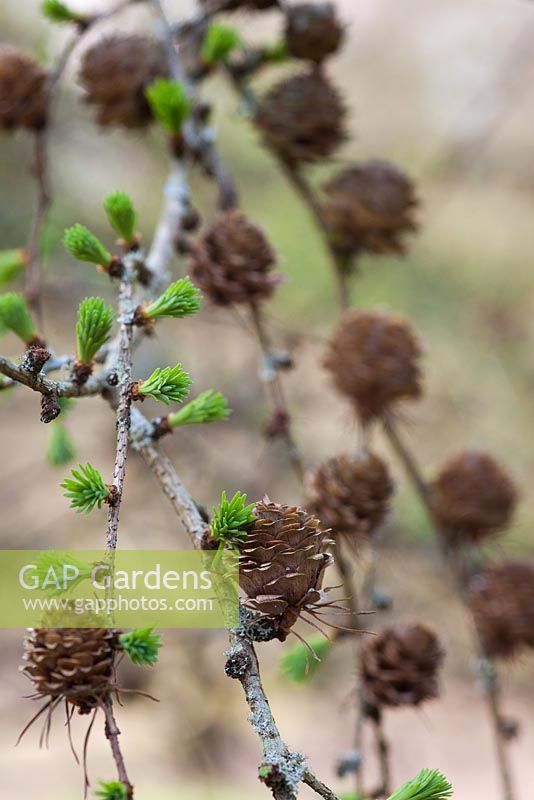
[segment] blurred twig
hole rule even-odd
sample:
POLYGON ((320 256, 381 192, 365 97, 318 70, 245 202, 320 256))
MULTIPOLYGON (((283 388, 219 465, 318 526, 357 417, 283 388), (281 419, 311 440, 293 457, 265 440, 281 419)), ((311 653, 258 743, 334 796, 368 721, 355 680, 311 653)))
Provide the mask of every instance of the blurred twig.
POLYGON ((32 172, 37 186, 37 198, 27 246, 27 264, 24 285, 24 293, 28 302, 35 312, 40 325, 42 324, 41 294, 42 290, 42 266, 41 243, 43 231, 47 223, 48 213, 52 203, 48 158, 48 142, 52 108, 58 84, 76 47, 89 31, 97 24, 113 17, 138 0, 123 0, 109 10, 88 18, 84 25, 78 26, 61 51, 52 69, 48 72, 45 85, 46 103, 46 124, 34 134, 32 172))
POLYGON ((276 366, 271 341, 265 326, 261 308, 252 302, 250 308, 254 330, 262 351, 264 362, 262 379, 272 406, 274 414, 280 414, 280 435, 284 440, 287 446, 292 466, 298 479, 301 483, 304 478, 304 468, 300 452, 291 430, 289 409, 278 367, 276 366))
MULTIPOLYGON (((325 245, 329 254, 336 283, 340 306, 344 311, 350 306, 350 292, 349 279, 354 265, 342 256, 331 244, 321 208, 321 204, 313 188, 298 165, 290 164, 274 152, 272 154, 276 159, 283 174, 305 205, 310 211, 323 235, 325 245)), ((233 87, 253 119, 256 114, 257 110, 257 99, 246 79, 236 70, 232 68, 231 64, 227 64, 225 71, 233 87)))
MULTIPOLYGON (((391 418, 384 423, 384 431, 394 451, 403 465, 417 495, 427 514, 444 559, 454 581, 459 595, 469 612, 466 594, 466 573, 461 556, 459 562, 451 557, 444 546, 439 524, 432 506, 429 488, 415 457, 401 436, 394 422, 391 418)), ((484 652, 476 627, 472 630, 479 663, 479 668, 485 697, 493 729, 496 745, 497 759, 503 791, 503 800, 514 800, 515 796, 508 754, 508 741, 504 728, 499 685, 497 671, 493 662, 484 652)))

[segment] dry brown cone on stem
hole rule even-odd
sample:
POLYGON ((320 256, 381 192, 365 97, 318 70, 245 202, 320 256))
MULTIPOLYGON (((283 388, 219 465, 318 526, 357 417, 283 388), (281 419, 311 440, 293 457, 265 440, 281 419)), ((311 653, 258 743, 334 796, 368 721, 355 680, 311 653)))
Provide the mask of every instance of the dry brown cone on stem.
POLYGON ((12 47, 2 46, 0 50, 0 129, 11 130, 22 128, 33 130, 40 130, 45 126, 47 117, 47 107, 46 74, 32 58, 12 47))
POLYGON ((517 501, 517 492, 512 480, 503 467, 488 454, 475 451, 467 451, 455 456, 446 462, 431 486, 431 500, 433 511, 444 539, 449 545, 474 544, 504 529, 511 523, 517 501))
POLYGON ((327 600, 322 585, 325 570, 334 560, 327 550, 333 543, 317 518, 300 508, 276 504, 266 500, 256 504, 254 512, 256 520, 245 538, 238 543, 240 553, 239 562, 240 585, 246 595, 245 606, 271 623, 271 628, 267 638, 285 639, 300 615, 316 618, 319 611, 333 607, 327 600))
POLYGON ((352 401, 363 422, 387 415, 400 401, 418 398, 421 394, 420 345, 408 321, 399 315, 377 311, 348 311, 342 317, 330 341, 323 363, 331 375, 338 391, 352 401))
POLYGON ((346 139, 345 121, 346 109, 337 90, 329 81, 323 73, 317 70, 311 70, 285 79, 273 86, 260 101, 255 121, 261 133, 265 146, 277 154, 281 159, 289 164, 296 164, 316 161, 331 156, 346 139))
POLYGON ((120 126, 130 129, 143 128, 150 124, 153 118, 145 94, 146 88, 158 77, 167 77, 168 67, 163 45, 155 39, 140 35, 115 34, 102 39, 86 51, 83 57, 79 76, 80 82, 85 90, 85 102, 96 107, 98 123, 103 127, 120 126))
POLYGON ((367 638, 364 642, 361 652, 361 672, 365 695, 365 700, 371 711, 379 711, 383 707, 417 706, 426 701, 437 697, 439 693, 438 680, 438 673, 444 658, 444 652, 435 633, 424 626, 417 624, 397 624, 384 630, 376 636, 367 638))
POLYGON ((337 17, 336 10, 332 3, 324 2, 317 2, 315 3, 303 3, 289 7, 286 16, 285 40, 289 54, 294 57, 319 63, 339 49, 344 37, 344 29, 337 17))
POLYGON ((343 170, 324 185, 327 199, 323 207, 323 217, 332 246, 343 255, 349 257, 365 252, 373 254, 403 254, 405 250, 405 237, 417 230, 415 215, 418 203, 413 183, 400 169, 386 162, 372 161, 367 163, 353 165, 343 170))
POLYGON ((191 268, 193 280, 213 303, 222 306, 228 306, 241 303, 255 303, 268 299, 273 293, 280 280, 280 275, 272 271, 276 261, 276 257, 264 233, 259 227, 240 212, 234 210, 220 214, 198 242, 188 245, 191 257, 191 268))
POLYGON ((34 686, 37 698, 47 699, 51 712, 62 701, 77 708, 79 714, 86 714, 100 706, 112 688, 114 660, 117 652, 120 648, 118 632, 112 629, 100 628, 36 628, 29 631, 24 644, 24 659, 26 663, 22 670, 34 686))
POLYGON ((525 648, 534 648, 534 568, 529 564, 514 562, 509 562, 498 565, 489 566, 481 573, 472 578, 469 587, 469 600, 484 652, 490 658, 511 658, 525 648))
POLYGON ((386 465, 379 457, 368 451, 361 451, 354 455, 340 455, 326 460, 314 471, 308 474, 306 481, 307 508, 318 517, 325 526, 332 529, 332 533, 345 535, 355 542, 366 539, 374 533, 384 520, 389 510, 389 502, 394 490, 394 485, 386 465))

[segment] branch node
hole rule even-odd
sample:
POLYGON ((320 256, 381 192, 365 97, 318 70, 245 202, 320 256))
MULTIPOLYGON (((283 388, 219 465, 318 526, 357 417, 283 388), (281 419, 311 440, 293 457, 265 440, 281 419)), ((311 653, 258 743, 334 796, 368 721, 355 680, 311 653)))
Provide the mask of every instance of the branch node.
POLYGON ((39 344, 32 344, 27 348, 20 367, 33 375, 36 375, 41 372, 46 362, 51 358, 51 354, 46 347, 44 347, 39 344))

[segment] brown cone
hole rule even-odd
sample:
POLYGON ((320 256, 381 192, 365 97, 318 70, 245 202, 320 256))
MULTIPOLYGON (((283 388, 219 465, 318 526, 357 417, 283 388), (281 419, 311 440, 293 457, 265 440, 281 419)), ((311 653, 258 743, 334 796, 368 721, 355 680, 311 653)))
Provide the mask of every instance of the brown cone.
POLYGON ((324 187, 328 197, 323 209, 323 216, 329 232, 330 241, 337 251, 346 256, 352 256, 364 252, 375 254, 403 254, 405 250, 404 238, 417 230, 414 214, 418 204, 414 186, 408 177, 394 165, 380 161, 372 161, 367 163, 354 165, 343 170, 327 183, 324 187))
POLYGON ((295 75, 278 83, 268 91, 260 103, 256 118, 256 122, 266 146, 288 163, 312 162, 331 156, 346 138, 345 125, 346 109, 337 91, 321 72, 311 71, 295 75))
POLYGON ((280 276, 272 271, 276 257, 263 231, 239 211, 228 211, 220 215, 205 232, 201 240, 191 246, 191 268, 194 281, 214 304, 225 306, 247 302, 255 303, 269 298, 280 281, 280 276))
POLYGON ((344 314, 331 339, 323 364, 330 373, 339 392, 351 399, 363 421, 382 416, 391 410, 392 406, 402 400, 418 398, 421 394, 420 345, 409 323, 399 315, 375 311, 349 311, 344 314))
POLYGON ((0 50, 0 128, 8 131, 23 128, 34 130, 39 130, 45 126, 47 113, 46 74, 32 58, 12 47, 2 46, 0 50))
POLYGON ((472 579, 469 588, 470 604, 485 654, 490 657, 510 658, 526 647, 534 648, 534 568, 529 564, 508 562, 503 564, 488 567, 483 572, 472 579))
POLYGON ((321 588, 325 570, 333 561, 327 550, 332 543, 318 519, 300 508, 280 505, 266 501, 257 503, 255 509, 256 521, 246 537, 239 545, 240 551, 239 568, 241 588, 248 597, 244 604, 251 610, 276 621, 277 637, 283 641, 303 610, 314 614, 322 602, 321 588))
POLYGON ((286 18, 285 40, 289 53, 294 57, 319 63, 339 49, 344 35, 344 29, 337 18, 335 8, 331 3, 325 2, 317 3, 303 3, 289 7, 286 18))
POLYGON ((362 450, 354 456, 344 455, 333 457, 325 461, 313 472, 306 477, 307 509, 318 517, 326 528, 331 528, 334 534, 344 534, 353 538, 363 538, 372 535, 383 521, 389 509, 389 501, 395 489, 386 464, 374 454, 362 450))
POLYGON ((426 627, 416 624, 398 624, 382 631, 379 635, 367 638, 364 642, 361 654, 361 668, 365 691, 366 702, 372 708, 378 710, 382 707, 417 706, 423 702, 438 697, 438 671, 444 658, 444 654, 437 636, 426 627))
POLYGON ((63 698, 78 709, 78 713, 85 714, 93 710, 111 689, 115 653, 119 649, 118 632, 110 629, 98 628, 79 629, 69 628, 38 628, 30 630, 25 640, 24 660, 28 663, 21 670, 32 682, 38 695, 44 698, 63 698))
POLYGON ((431 497, 433 509, 441 531, 448 542, 453 546, 463 543, 476 543, 504 529, 511 523, 517 500, 517 494, 514 484, 505 470, 490 456, 481 452, 471 451, 462 453, 452 458, 444 465, 431 487, 431 497))
POLYGON ((140 35, 115 34, 102 39, 85 52, 82 61, 79 79, 86 92, 85 100, 88 104, 96 106, 98 123, 104 127, 116 125, 134 129, 146 127, 152 120, 151 112, 145 96, 145 90, 156 78, 168 76, 168 69, 164 49, 158 41, 152 38, 140 35))

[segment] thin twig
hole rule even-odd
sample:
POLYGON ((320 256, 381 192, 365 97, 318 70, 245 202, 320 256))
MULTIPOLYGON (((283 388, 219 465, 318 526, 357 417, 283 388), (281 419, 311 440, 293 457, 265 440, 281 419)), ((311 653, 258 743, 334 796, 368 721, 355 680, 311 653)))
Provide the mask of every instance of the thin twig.
POLYGON ((52 69, 48 72, 44 88, 46 99, 46 111, 47 117, 45 126, 34 134, 34 146, 32 172, 36 183, 37 191, 36 207, 31 225, 27 249, 27 265, 25 273, 24 293, 29 304, 35 313, 40 325, 42 325, 41 295, 42 291, 42 267, 41 244, 42 236, 52 202, 48 160, 48 141, 51 122, 52 110, 58 84, 74 51, 81 41, 94 26, 117 15, 136 0, 121 0, 118 4, 107 11, 88 18, 86 25, 78 27, 62 49, 52 69))
POLYGON ((37 196, 36 207, 31 227, 30 236, 27 248, 27 265, 25 273, 24 292, 26 299, 36 315, 40 326, 42 326, 41 287, 41 235, 51 201, 48 180, 47 155, 47 132, 45 127, 34 134, 34 155, 32 171, 37 187, 37 196))
MULTIPOLYGON (((464 568, 463 559, 453 558, 444 546, 444 538, 440 529, 440 524, 435 515, 431 501, 430 491, 415 457, 402 438, 391 417, 384 424, 384 431, 393 449, 403 464, 415 491, 425 509, 445 561, 455 583, 459 595, 466 609, 470 613, 467 599, 466 572, 464 568)), ((501 699, 497 672, 494 663, 485 655, 480 638, 475 626, 473 626, 473 638, 479 661, 482 684, 496 743, 497 759, 503 792, 503 800, 514 800, 515 794, 513 787, 512 774, 508 753, 508 743, 502 724, 501 699)))
POLYGON ((173 158, 170 165, 168 178, 165 185, 164 194, 164 207, 158 223, 152 245, 148 254, 146 263, 151 275, 151 289, 154 293, 158 293, 166 288, 170 280, 171 274, 169 268, 169 264, 175 252, 176 241, 179 236, 182 220, 189 207, 189 187, 186 168, 183 161, 173 158))
MULTIPOLYGON (((359 610, 359 598, 353 571, 343 551, 341 537, 337 536, 335 550, 335 561, 341 576, 345 596, 353 619, 359 610)), ((360 796, 363 791, 363 771, 362 767, 363 755, 364 699, 363 686, 358 673, 356 692, 358 698, 354 741, 355 749, 360 759, 360 763, 356 771, 356 790, 360 796)), ((355 636, 352 645, 354 663, 359 664, 360 647, 361 643, 359 636, 355 636)))
POLYGON ((67 65, 69 59, 75 47, 83 35, 83 31, 77 31, 69 40, 61 52, 52 70, 48 73, 44 89, 46 97, 46 108, 47 118, 45 126, 34 134, 34 145, 32 171, 37 186, 37 200, 27 248, 27 255, 28 261, 25 276, 24 293, 29 304, 35 312, 40 325, 42 324, 41 292, 42 274, 41 242, 43 229, 46 223, 48 213, 52 200, 49 178, 48 159, 48 137, 51 120, 52 108, 57 85, 67 65))
POLYGON ((103 700, 102 706, 105 716, 105 735, 109 742, 112 753, 116 766, 119 779, 126 789, 128 800, 131 800, 134 796, 134 788, 129 779, 123 756, 121 751, 119 739, 120 731, 117 725, 114 715, 111 697, 108 696, 104 702, 103 700))
POLYGON ((131 417, 132 349, 133 314, 134 310, 133 303, 135 271, 126 257, 124 263, 124 274, 121 280, 119 293, 120 346, 117 367, 119 382, 119 400, 117 408, 117 424, 116 451, 114 472, 112 501, 109 506, 106 545, 106 550, 115 550, 117 546, 119 516, 125 479, 131 417))
POLYGON ((190 494, 183 485, 167 456, 152 442, 151 437, 152 426, 137 409, 133 409, 132 419, 132 445, 137 452, 139 452, 146 464, 158 480, 163 491, 169 500, 177 516, 184 527, 194 547, 199 548, 207 526, 190 494))
POLYGON ((275 721, 262 684, 257 656, 252 642, 248 639, 245 627, 230 631, 230 647, 226 653, 229 660, 242 665, 238 678, 243 688, 250 711, 250 724, 261 740, 263 755, 262 771, 263 779, 272 791, 275 800, 296 800, 299 783, 304 779, 306 768, 306 759, 302 753, 291 753, 282 738, 275 721))
POLYGON ((291 462, 298 480, 302 482, 304 478, 304 468, 300 452, 292 433, 290 413, 283 386, 278 370, 274 362, 273 351, 269 335, 265 327, 261 309, 258 305, 251 303, 250 308, 252 321, 257 338, 260 345, 264 361, 264 370, 265 374, 262 379, 266 388, 267 395, 272 405, 273 414, 281 413, 283 418, 280 434, 287 446, 291 462))
POLYGON ((390 781, 390 756, 389 752, 390 748, 385 735, 382 714, 379 712, 376 718, 373 719, 377 755, 378 755, 381 783, 379 789, 374 794, 374 796, 387 797, 391 794, 390 781))
POLYGON ((403 465, 417 495, 431 520, 435 524, 428 487, 415 458, 403 441, 396 426, 393 419, 389 418, 384 421, 383 428, 385 434, 391 446, 403 465))
POLYGON ((333 792, 330 788, 323 783, 308 769, 306 769, 303 780, 303 782, 307 785, 325 800, 339 800, 338 795, 333 792))
POLYGON ((80 385, 70 380, 66 381, 55 381, 48 378, 43 372, 35 374, 25 369, 4 357, 0 355, 0 373, 25 386, 44 395, 54 394, 60 397, 71 397, 92 396, 100 394, 106 385, 109 372, 105 370, 90 378, 85 384, 80 385))
POLYGON ((160 37, 164 47, 168 64, 170 68, 172 77, 177 81, 183 84, 188 91, 192 93, 192 88, 185 69, 180 58, 178 44, 175 42, 173 30, 162 7, 160 0, 148 0, 156 16, 158 21, 160 37))
POLYGON ((279 164, 283 173, 298 195, 311 212, 323 234, 324 242, 328 251, 337 288, 339 304, 341 311, 347 310, 350 306, 350 288, 349 279, 353 269, 353 263, 340 254, 330 242, 320 203, 313 189, 299 167, 288 163, 278 157, 279 164))
POLYGON ((497 761, 501 778, 503 791, 503 800, 513 800, 515 795, 507 747, 508 741, 503 732, 503 719, 501 709, 501 695, 497 669, 495 663, 486 657, 480 657, 479 662, 479 671, 487 700, 489 711, 493 724, 497 761))

